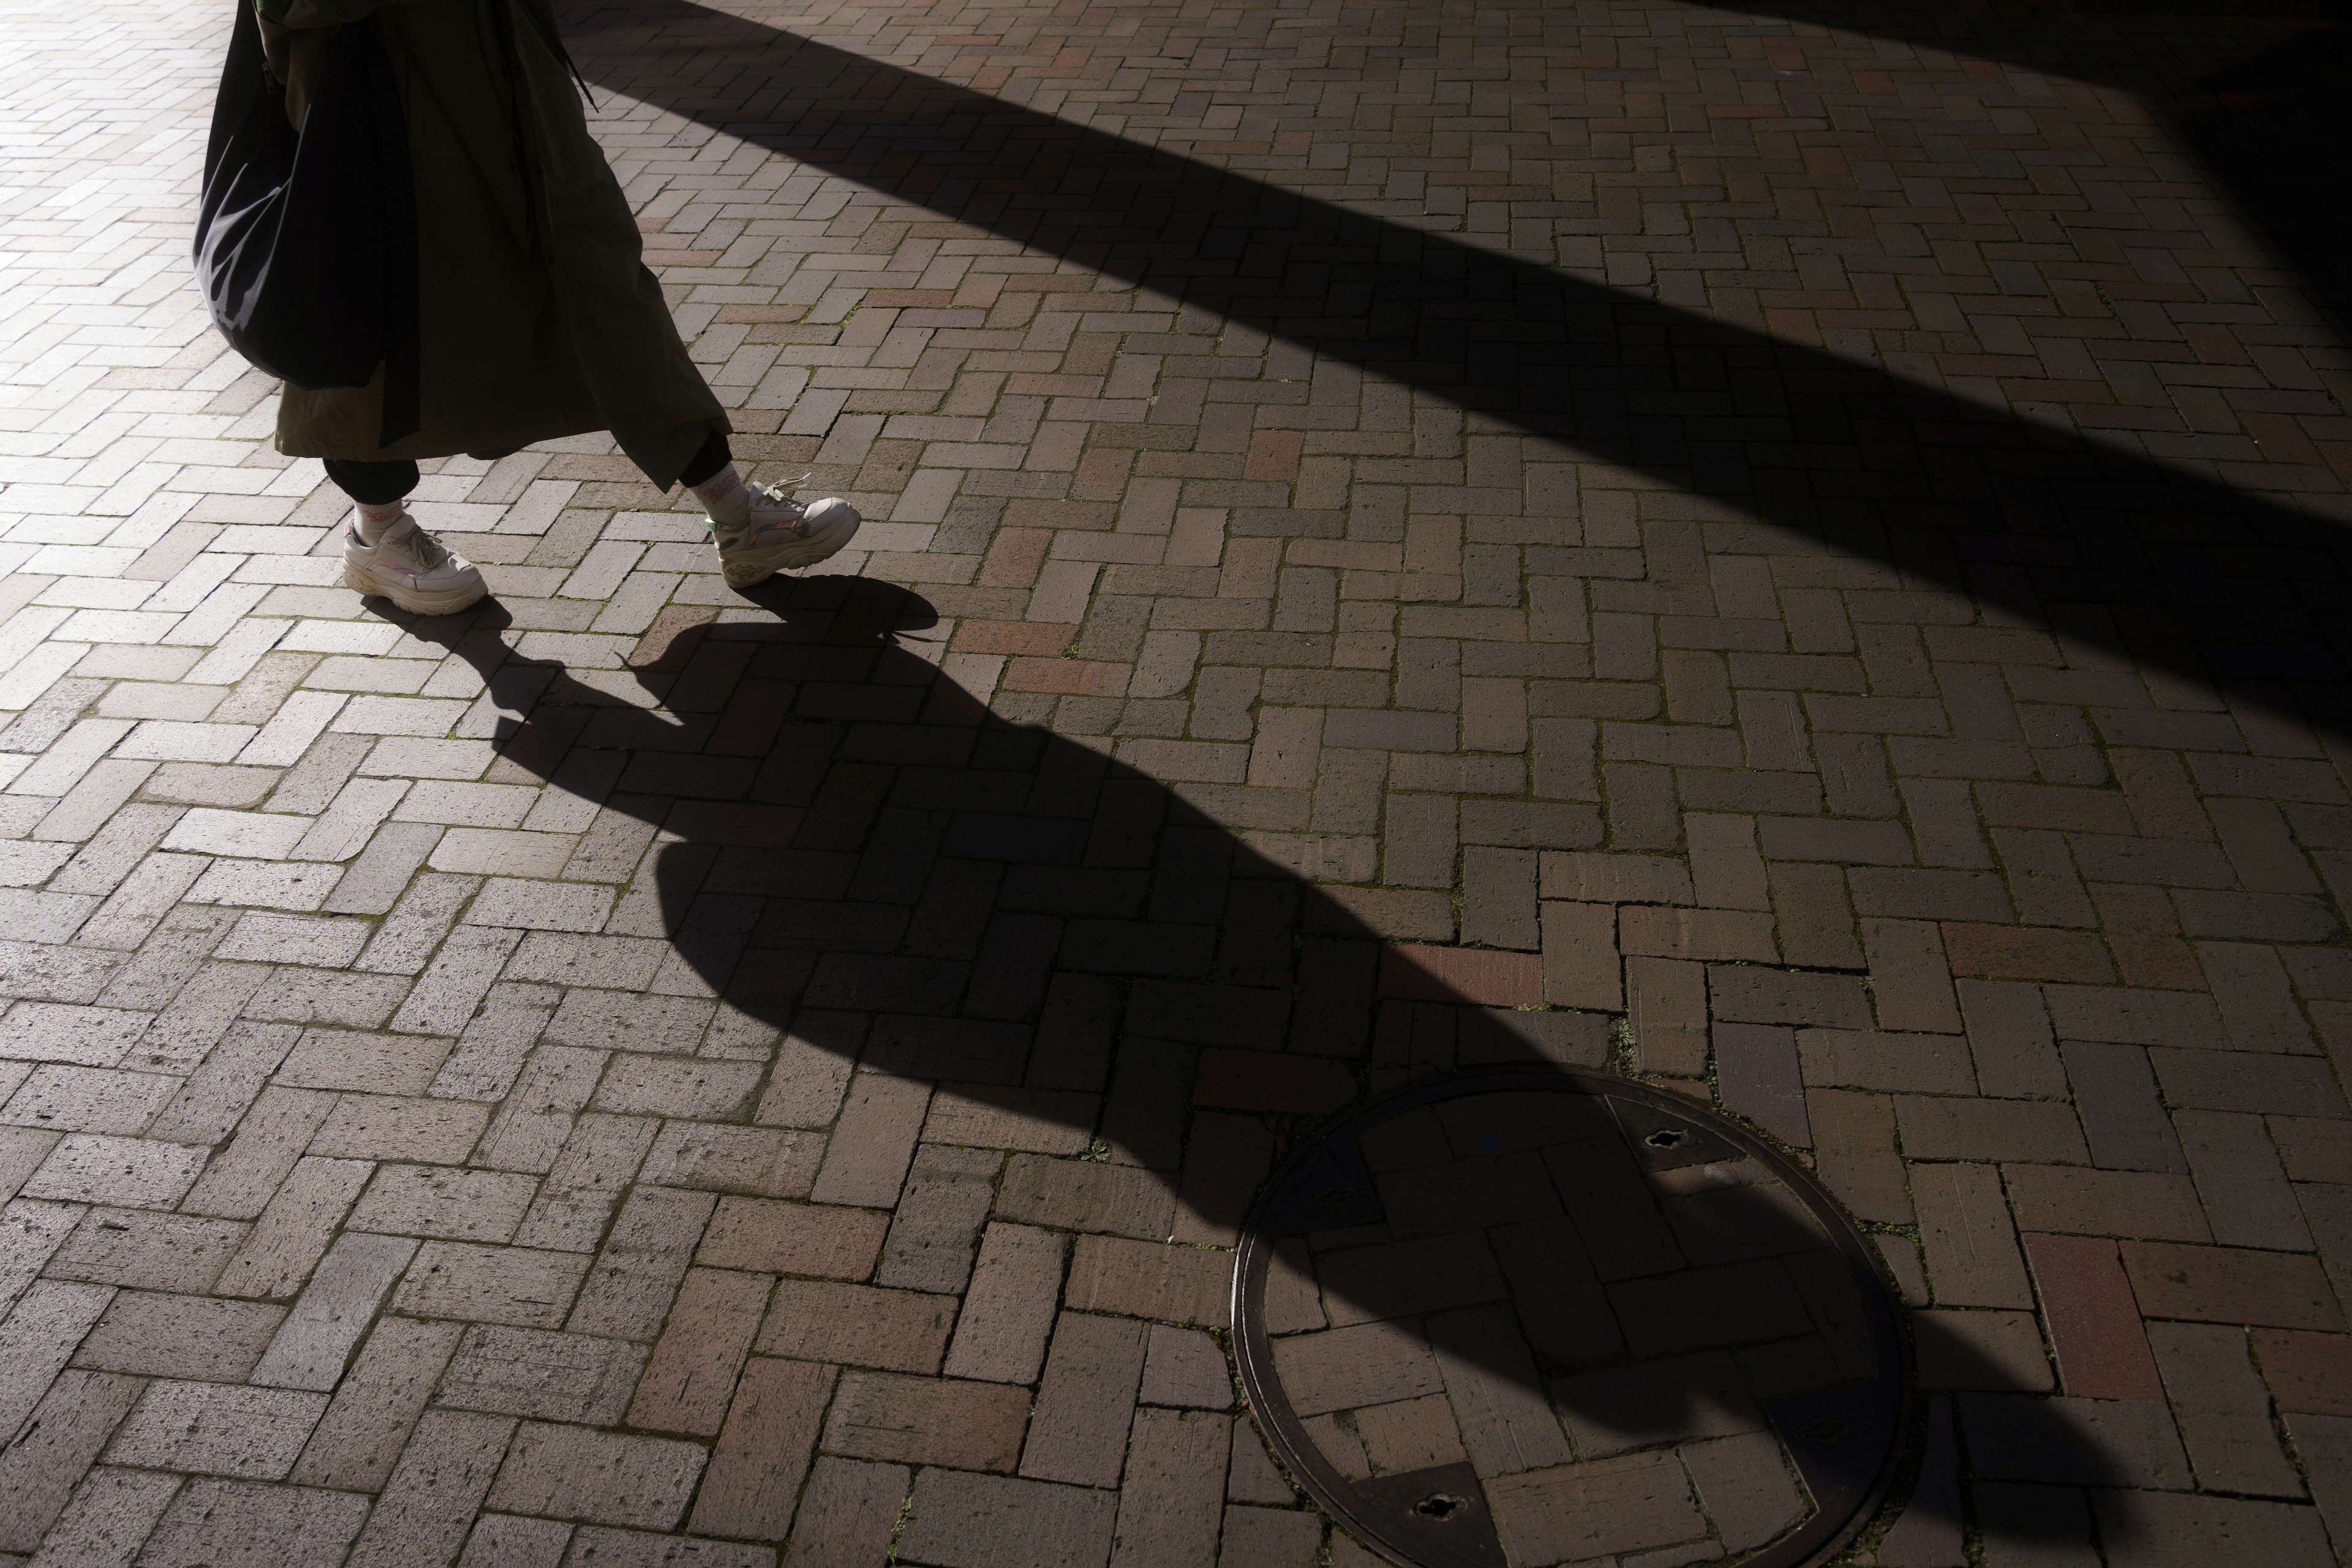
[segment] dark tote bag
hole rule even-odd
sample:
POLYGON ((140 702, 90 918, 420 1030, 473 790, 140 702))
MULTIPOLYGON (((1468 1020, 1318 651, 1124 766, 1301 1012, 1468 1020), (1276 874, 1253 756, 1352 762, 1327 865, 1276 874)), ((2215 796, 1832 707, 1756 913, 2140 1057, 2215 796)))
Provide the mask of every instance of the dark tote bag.
POLYGON ((194 247, 197 271, 213 320, 229 344, 257 368, 306 390, 367 385, 379 363, 385 373, 379 445, 387 447, 419 429, 416 222, 404 112, 388 57, 373 22, 343 26, 331 41, 305 123, 299 132, 288 121, 284 86, 268 72, 252 0, 241 0, 211 127, 194 247))

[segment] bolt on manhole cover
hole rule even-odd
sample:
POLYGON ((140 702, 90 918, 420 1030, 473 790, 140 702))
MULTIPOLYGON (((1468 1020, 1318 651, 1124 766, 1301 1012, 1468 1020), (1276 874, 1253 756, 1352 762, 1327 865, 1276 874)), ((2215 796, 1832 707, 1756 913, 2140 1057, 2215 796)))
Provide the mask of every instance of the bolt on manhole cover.
POLYGON ((1727 1562, 1779 1568, 1822 1561, 1852 1539, 1884 1495, 1902 1450, 1910 1408, 1898 1313, 1866 1243, 1811 1173, 1701 1106, 1632 1082, 1550 1068, 1502 1068, 1460 1073, 1412 1086, 1376 1103, 1297 1150, 1258 1200, 1237 1259, 1235 1352, 1258 1421, 1286 1466, 1339 1520, 1401 1562, 1433 1568, 1526 1568, 1621 1555, 1652 1568, 1727 1562))

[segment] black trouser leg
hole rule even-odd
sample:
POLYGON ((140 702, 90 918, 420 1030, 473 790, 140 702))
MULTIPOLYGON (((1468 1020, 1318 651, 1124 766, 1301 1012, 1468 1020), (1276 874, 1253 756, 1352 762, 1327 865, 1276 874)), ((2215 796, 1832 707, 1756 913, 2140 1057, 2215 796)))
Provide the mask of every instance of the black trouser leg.
POLYGON ((680 483, 688 489, 712 478, 731 460, 731 449, 724 433, 713 429, 701 447, 680 472, 680 483))
POLYGON ((417 486, 421 475, 415 461, 356 461, 329 458, 324 461, 329 479, 358 502, 369 505, 385 505, 402 499, 417 486))

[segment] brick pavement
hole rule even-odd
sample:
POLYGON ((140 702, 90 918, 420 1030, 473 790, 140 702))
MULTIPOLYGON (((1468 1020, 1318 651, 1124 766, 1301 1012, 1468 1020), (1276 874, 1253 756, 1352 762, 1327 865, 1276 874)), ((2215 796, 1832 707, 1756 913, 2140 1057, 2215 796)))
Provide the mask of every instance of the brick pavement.
MULTIPOLYGON (((859 556, 747 604, 721 588, 692 526, 597 440, 438 468, 418 509, 488 569, 499 603, 458 624, 394 622, 334 586, 334 497, 267 447, 271 391, 209 336, 184 259, 219 9, 0 5, 0 1560, 65 1563, 1264 1563, 1366 1562, 1270 1466, 1221 1363, 1234 1225, 1278 1151, 1365 1091, 1469 1060, 1603 1064, 1720 1103, 1805 1156, 1871 1231, 1915 1311, 1925 1386, 1918 1473, 1864 1549, 1888 1566, 2352 1559, 2352 1134, 2340 566, 2352 445, 2326 224, 2284 225, 2263 129, 2297 123, 2253 66, 2341 47, 2284 22, 1600 5, 740 7, 748 24, 675 3, 576 13, 580 58, 680 320, 766 470, 851 493, 871 518, 859 556)), ((1578 1484, 1699 1522, 1648 1565, 1713 1555, 1681 1478, 1569 1429, 1578 1484)))

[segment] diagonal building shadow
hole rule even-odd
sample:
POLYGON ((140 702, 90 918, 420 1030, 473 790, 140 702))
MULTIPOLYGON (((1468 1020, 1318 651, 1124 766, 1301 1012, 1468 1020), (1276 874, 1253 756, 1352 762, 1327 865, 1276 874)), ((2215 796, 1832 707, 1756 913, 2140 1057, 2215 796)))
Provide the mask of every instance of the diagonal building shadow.
MULTIPOLYGON (((2340 723, 2352 710, 2344 676, 2346 529, 2331 514, 2342 487, 2326 469, 2247 464, 2246 482, 2322 491, 2309 510, 1969 402, 1864 364, 1307 197, 1225 169, 1080 126, 685 0, 632 0, 566 11, 579 64, 590 80, 815 167, 1443 399, 1504 430, 1549 440, 1696 500, 1656 508, 1737 536, 1738 517, 1975 597, 2005 619, 2270 706, 2340 723)), ((1295 537, 1343 532, 1343 513, 1239 510, 1234 531, 1295 537)), ((1632 543, 1556 520, 1561 545, 1632 543)), ((1653 551, 1647 582, 1670 592, 1684 568, 1653 551)), ((2244 140, 2253 161, 2276 139, 2244 140)))
POLYGON ((2318 293, 2341 333, 2352 331, 2352 145, 2342 132, 2342 98, 2352 80, 2352 7, 2338 0, 2310 4, 2178 10, 2161 4, 2093 11, 1990 0, 1929 5, 1846 0, 1749 0, 1735 15, 1765 16, 1980 58, 2135 92, 2179 142, 2194 153, 2271 246, 2318 293))
MULTIPOLYGON (((496 602, 457 621, 405 621, 415 635, 458 653, 484 679, 485 699, 469 728, 497 738, 493 781, 549 783, 586 808, 566 879, 614 889, 609 915, 584 921, 551 899, 509 973, 571 987, 545 1037, 557 1044, 618 1047, 637 1072, 759 1064, 746 1130, 786 1141, 851 1128, 860 1108, 889 1100, 920 1117, 924 1146, 1013 1151, 994 1211, 1014 1221, 1129 1236, 1162 1259, 1236 1242, 1246 1211, 1284 1153, 1331 1118, 1386 1089, 1460 1068, 1607 1069, 1610 1020, 1545 1008, 1528 994, 1534 954, 1396 947, 1280 851, 1281 836, 1241 835, 1222 826, 1183 790, 1117 764, 1076 742, 994 716, 919 649, 936 616, 905 590, 859 578, 802 579, 757 591, 774 619, 657 629, 624 670, 576 671, 513 650, 517 633, 496 602), (608 989, 656 938, 667 955, 648 994, 608 989)), ((1487 1390, 1487 1404, 1547 1400, 1587 1458, 1673 1455, 1677 1434, 1720 1451, 1769 1440, 1773 1400, 1870 1374, 1859 1307, 1823 1293, 1799 1259, 1822 1241, 1765 1183, 1671 1196, 1644 1222, 1652 1252, 1561 1284, 1578 1253, 1651 1200, 1609 1198, 1601 1231, 1579 1214, 1584 1187, 1540 1179, 1490 1215, 1440 1195, 1443 1227, 1475 1256, 1472 1268, 1436 1271, 1384 1263, 1381 1247, 1418 1241, 1399 1209, 1381 1226, 1318 1241, 1322 1315, 1290 1331, 1399 1326, 1452 1353, 1487 1390), (1535 1276, 1486 1290, 1508 1233, 1541 1229, 1535 1276)), ((2002 1538, 2089 1539, 2089 1498, 2184 1475, 2141 1475, 2096 1434, 2098 1412, 2032 1395, 2042 1385, 1923 1317, 1913 1334, 1936 1386, 1961 1391, 1956 1425, 1939 1399, 1911 1488, 1905 1528, 1955 1539, 1972 1508, 2002 1538), (2016 1481, 2058 1489, 2043 1507, 2003 1510, 1982 1497, 2016 1481)), ((1158 1277, 1125 1301, 1074 1265, 1068 1305, 1217 1323, 1232 1254, 1190 1253, 1206 1269, 1158 1277)), ((709 1184, 766 1198, 891 1206, 929 1177, 909 1133, 873 1190, 829 1187, 825 1171, 709 1184)), ((1370 1425, 1360 1426, 1349 1395, 1327 1396, 1309 1436, 1372 1487, 1389 1479, 1370 1425)), ((1351 1350, 1338 1359, 1346 1375, 1380 1370, 1351 1350)), ((2126 1512, 2105 1524, 2105 1539, 2127 1539, 2126 1512)))

